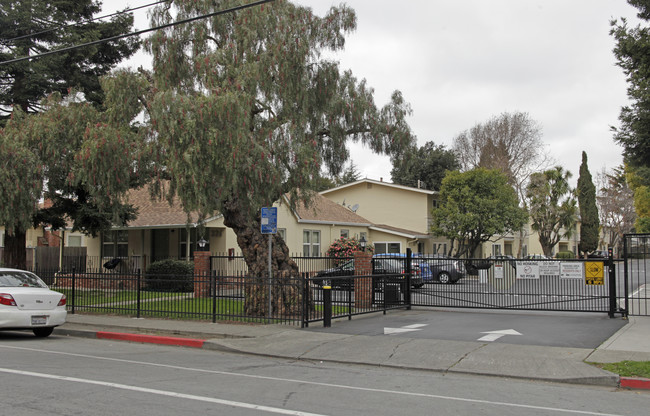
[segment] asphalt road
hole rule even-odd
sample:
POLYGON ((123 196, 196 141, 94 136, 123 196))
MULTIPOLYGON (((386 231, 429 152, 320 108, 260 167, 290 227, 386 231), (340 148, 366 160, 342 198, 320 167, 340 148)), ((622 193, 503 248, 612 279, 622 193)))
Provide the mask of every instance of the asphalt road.
POLYGON ((48 339, 38 339, 28 334, 0 333, 0 401, 3 413, 16 416, 53 415, 129 415, 150 416, 195 414, 200 415, 260 415, 273 414, 296 415, 463 415, 470 414, 493 415, 646 415, 650 399, 650 394, 599 387, 532 382, 517 380, 357 366, 348 366, 317 362, 291 361, 184 348, 53 336, 48 339))
POLYGON ((319 324, 312 324, 307 330, 377 336, 394 336, 462 341, 481 341, 528 345, 582 348, 596 348, 627 323, 621 317, 610 319, 607 314, 585 313, 537 312, 491 310, 414 308, 413 310, 383 315, 377 314, 355 317, 351 320, 341 319, 334 321, 329 329, 319 324), (507 332, 494 340, 480 339, 487 336, 494 339, 499 333, 490 336, 488 332, 505 331, 507 332))

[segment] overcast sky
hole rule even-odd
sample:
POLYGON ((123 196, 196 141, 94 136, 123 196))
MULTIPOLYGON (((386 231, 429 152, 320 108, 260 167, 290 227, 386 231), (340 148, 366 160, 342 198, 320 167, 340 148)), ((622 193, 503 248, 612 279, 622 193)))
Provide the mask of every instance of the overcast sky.
MULTIPOLYGON (((612 53, 614 42, 609 34, 611 18, 625 17, 636 25, 636 10, 624 0, 416 0, 409 1, 366 0, 347 0, 347 4, 357 12, 357 30, 347 37, 345 51, 338 55, 342 68, 351 70, 358 79, 364 78, 375 90, 375 102, 381 107, 395 89, 400 90, 413 109, 409 122, 420 146, 429 141, 450 147, 457 134, 504 112, 526 112, 542 126, 544 142, 555 161, 574 174, 573 183, 577 180, 582 150, 587 152, 590 170, 593 176, 604 168, 611 169, 622 163, 621 147, 613 142, 610 126, 617 126, 620 108, 627 103, 625 78, 612 53)), ((387 157, 373 155, 368 149, 352 147, 353 160, 362 177, 390 180, 391 163, 387 157)), ((148 4, 152 0, 105 0, 104 12, 148 4)), ((296 3, 312 7, 315 13, 322 16, 330 7, 342 2, 327 0, 301 0, 296 3)), ((145 11, 136 12, 136 28, 149 28, 145 11)), ((149 58, 141 56, 127 64, 134 66, 149 62, 149 58)))

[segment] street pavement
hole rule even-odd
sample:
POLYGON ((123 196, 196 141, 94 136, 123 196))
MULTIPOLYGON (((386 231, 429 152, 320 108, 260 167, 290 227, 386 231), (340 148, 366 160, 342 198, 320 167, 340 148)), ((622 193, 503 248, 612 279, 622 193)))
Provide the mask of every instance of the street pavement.
MULTIPOLYGON (((621 378, 586 362, 608 363, 627 360, 650 361, 650 317, 633 316, 620 330, 596 348, 580 348, 509 344, 504 342, 458 341, 441 339, 380 336, 338 333, 326 330, 312 331, 285 325, 263 325, 212 323, 176 320, 144 319, 104 315, 69 314, 66 324, 55 329, 53 336, 73 336, 165 344, 299 360, 321 361, 430 371, 504 377, 543 381, 649 389, 650 381, 621 378)), ((393 311, 389 314, 409 313, 407 311, 393 311)), ((374 319, 369 316, 354 319, 374 319)))

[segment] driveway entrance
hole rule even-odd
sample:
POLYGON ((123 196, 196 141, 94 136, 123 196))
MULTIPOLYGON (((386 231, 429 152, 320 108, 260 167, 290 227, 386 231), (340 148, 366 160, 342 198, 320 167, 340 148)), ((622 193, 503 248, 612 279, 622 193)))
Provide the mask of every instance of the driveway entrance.
POLYGON ((386 315, 371 315, 350 320, 335 321, 330 328, 314 325, 305 330, 322 331, 355 335, 378 336, 387 336, 489 343, 490 342, 512 344, 580 348, 596 348, 627 323, 623 318, 611 319, 605 314, 510 311, 490 310, 492 311, 434 309, 414 309, 410 311, 394 311, 386 315))

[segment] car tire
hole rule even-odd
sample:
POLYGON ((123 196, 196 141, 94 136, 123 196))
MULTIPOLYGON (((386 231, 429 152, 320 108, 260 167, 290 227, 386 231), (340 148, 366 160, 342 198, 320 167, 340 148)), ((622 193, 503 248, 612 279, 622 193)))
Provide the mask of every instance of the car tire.
POLYGON ((451 277, 449 273, 443 271, 438 274, 438 280, 440 283, 447 284, 451 284, 452 282, 451 277))
POLYGON ((52 334, 54 327, 41 327, 39 328, 35 328, 34 327, 33 332, 36 337, 42 338, 47 337, 52 334))

